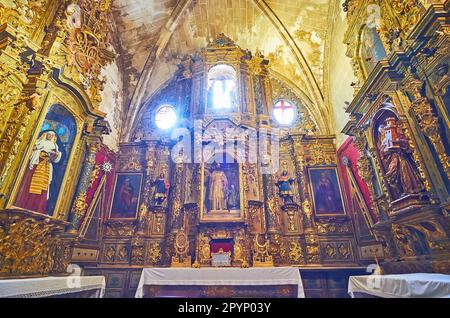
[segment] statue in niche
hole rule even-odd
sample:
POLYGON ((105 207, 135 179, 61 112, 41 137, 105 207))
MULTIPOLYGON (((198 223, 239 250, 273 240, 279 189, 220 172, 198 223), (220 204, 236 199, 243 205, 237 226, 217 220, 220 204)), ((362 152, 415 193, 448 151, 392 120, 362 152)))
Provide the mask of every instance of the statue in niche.
POLYGON ((283 199, 285 205, 286 204, 294 203, 293 200, 294 193, 293 192, 293 182, 296 180, 289 176, 287 170, 284 170, 281 175, 278 179, 277 185, 279 189, 279 194, 282 199, 283 199))
POLYGON ((382 164, 385 170, 385 174, 390 188, 392 192, 394 199, 398 199, 407 195, 416 194, 423 192, 425 188, 413 159, 411 158, 412 150, 406 137, 397 124, 397 118, 389 117, 378 127, 378 147, 382 164))
POLYGON ((232 210, 239 209, 239 192, 234 185, 235 184, 231 184, 230 187, 230 189, 228 191, 228 195, 227 204, 228 210, 232 210))
POLYGON ((33 149, 23 181, 25 185, 23 193, 20 193, 17 205, 26 209, 40 213, 47 214, 47 203, 50 197, 50 186, 53 180, 54 168, 54 164, 57 164, 61 160, 62 154, 57 144, 57 135, 55 131, 49 130, 42 133, 34 145, 33 149))
POLYGON ((228 179, 227 179, 226 175, 223 171, 219 170, 215 170, 211 175, 211 179, 210 190, 209 196, 212 210, 219 211, 227 210, 228 179))
POLYGON ((164 173, 160 173, 159 177, 153 182, 153 187, 154 185, 155 189, 154 199, 157 205, 160 205, 167 199, 170 187, 170 183, 168 179, 165 175, 164 173))
POLYGON ((204 210, 211 215, 216 214, 222 214, 226 213, 228 217, 233 215, 238 216, 241 210, 240 207, 241 202, 240 198, 239 167, 237 163, 214 163, 212 164, 205 164, 204 172, 203 199, 204 210))

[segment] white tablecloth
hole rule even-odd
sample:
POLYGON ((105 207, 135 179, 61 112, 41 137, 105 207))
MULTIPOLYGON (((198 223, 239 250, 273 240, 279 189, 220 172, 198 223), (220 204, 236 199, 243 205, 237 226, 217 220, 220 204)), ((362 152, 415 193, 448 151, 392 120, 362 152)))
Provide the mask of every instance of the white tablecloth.
POLYGON ((298 268, 278 267, 269 268, 202 268, 198 269, 192 268, 144 268, 135 297, 140 298, 144 297, 144 285, 191 285, 216 286, 220 285, 225 286, 256 286, 279 285, 298 285, 298 298, 305 298, 301 277, 298 268))
POLYGON ((430 298, 450 298, 450 275, 438 274, 417 273, 413 274, 385 275, 352 276, 349 280, 348 292, 353 298, 358 293, 367 294, 379 297, 388 298, 413 298, 417 297, 430 298))
POLYGON ((91 290, 97 290, 94 297, 101 298, 104 296, 105 286, 106 285, 104 276, 70 276, 66 277, 48 277, 24 279, 8 279, 0 280, 0 298, 10 297, 11 298, 34 298, 47 297, 68 294, 81 292, 91 290))

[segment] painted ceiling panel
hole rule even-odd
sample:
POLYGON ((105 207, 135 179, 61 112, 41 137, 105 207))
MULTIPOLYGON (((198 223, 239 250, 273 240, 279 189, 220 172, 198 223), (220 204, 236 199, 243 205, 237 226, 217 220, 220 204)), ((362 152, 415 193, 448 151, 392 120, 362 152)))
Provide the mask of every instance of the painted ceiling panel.
MULTIPOLYGON (((282 75, 303 91, 307 91, 308 79, 304 76, 305 66, 300 65, 298 56, 280 35, 280 28, 290 36, 308 64, 306 68, 311 69, 314 81, 322 88, 323 78, 324 50, 327 28, 329 0, 191 0, 184 11, 161 56, 156 59, 154 63, 174 63, 179 56, 197 52, 219 33, 224 33, 244 49, 248 49, 253 52, 260 51, 270 60, 272 70, 282 75), (279 22, 277 27, 261 9, 261 3, 268 8, 279 22)), ((148 58, 159 38, 174 9, 183 0, 115 0, 114 5, 114 14, 119 32, 120 57, 125 72, 124 81, 128 87, 128 99, 124 102, 129 103, 148 58)), ((152 80, 162 80, 171 74, 152 74, 152 80)), ((310 94, 312 100, 318 97, 310 94)), ((166 71, 174 68, 165 67, 166 71)))

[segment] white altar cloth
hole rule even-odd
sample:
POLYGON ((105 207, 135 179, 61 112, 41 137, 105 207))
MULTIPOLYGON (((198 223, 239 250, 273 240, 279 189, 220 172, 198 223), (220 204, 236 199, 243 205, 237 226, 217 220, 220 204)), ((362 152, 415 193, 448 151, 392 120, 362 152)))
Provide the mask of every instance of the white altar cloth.
POLYGON ((298 268, 284 267, 271 267, 269 268, 202 268, 198 269, 192 268, 144 268, 140 279, 138 288, 135 295, 136 299, 144 297, 144 285, 165 285, 218 286, 257 286, 280 285, 298 285, 298 298, 305 298, 300 272, 298 268))
POLYGON ((19 279, 8 279, 0 280, 0 298, 34 298, 47 297, 82 292, 90 290, 98 290, 95 294, 95 298, 103 298, 106 284, 104 276, 68 276, 66 277, 50 277, 19 279))
POLYGON ((450 298, 450 275, 421 273, 414 274, 384 275, 350 276, 349 280, 348 292, 353 299, 356 293, 368 294, 379 297, 388 298, 450 298))

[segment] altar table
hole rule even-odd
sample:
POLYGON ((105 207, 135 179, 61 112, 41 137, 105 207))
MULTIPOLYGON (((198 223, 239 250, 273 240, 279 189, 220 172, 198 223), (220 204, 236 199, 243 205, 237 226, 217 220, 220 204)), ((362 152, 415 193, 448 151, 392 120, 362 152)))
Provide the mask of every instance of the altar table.
POLYGON ((45 297, 78 298, 102 298, 104 294, 106 285, 104 276, 67 276, 65 277, 50 277, 18 279, 6 279, 0 280, 0 298, 38 298, 45 297))
POLYGON ((421 273, 416 273, 412 274, 384 275, 350 276, 349 283, 348 292, 352 298, 366 297, 368 295, 385 298, 450 298, 450 275, 421 273))
POLYGON ((191 297, 195 298, 204 297, 268 297, 288 297, 305 298, 301 277, 298 268, 278 267, 269 268, 202 268, 198 269, 192 268, 144 268, 140 280, 135 296, 136 298, 149 297, 191 297))

